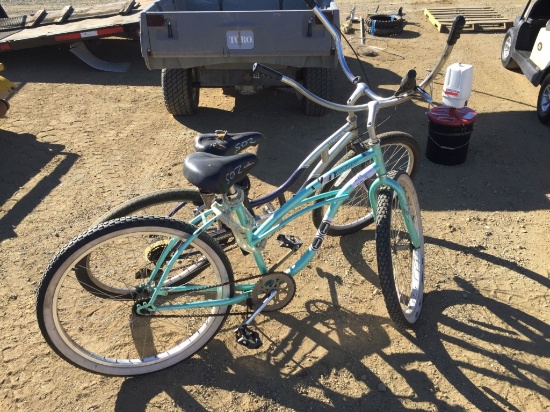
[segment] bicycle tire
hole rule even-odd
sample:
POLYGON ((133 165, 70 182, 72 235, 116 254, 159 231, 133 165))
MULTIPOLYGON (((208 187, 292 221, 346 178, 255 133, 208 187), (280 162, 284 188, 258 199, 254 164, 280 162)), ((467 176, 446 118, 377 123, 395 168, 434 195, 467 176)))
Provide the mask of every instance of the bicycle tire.
MULTIPOLYGON (((341 236, 353 233, 366 227, 374 222, 373 214, 368 195, 368 190, 373 180, 369 179, 365 184, 360 185, 340 207, 327 233, 331 236, 341 236)), ((380 144, 384 155, 387 170, 403 170, 414 177, 418 171, 421 153, 420 146, 412 136, 403 132, 387 132, 379 135, 380 144)), ((373 162, 371 161, 352 169, 350 173, 343 178, 336 179, 328 183, 321 192, 324 193, 342 187, 350 178, 373 162)), ((328 206, 324 206, 313 210, 312 217, 314 225, 319 228, 328 206)), ((356 151, 348 151, 337 164, 342 163, 357 155, 356 151)))
POLYGON ((163 189, 158 191, 135 197, 121 204, 100 217, 92 226, 95 226, 110 220, 133 215, 155 215, 173 217, 186 222, 195 217, 197 209, 204 204, 202 199, 198 190, 184 189, 163 189), (189 204, 195 207, 191 209, 185 206, 189 204), (181 204, 182 208, 178 208, 181 204))
MULTIPOLYGON (((126 218, 112 221, 87 231, 73 240, 54 257, 46 270, 38 287, 36 308, 39 327, 47 343, 61 358, 82 369, 98 374, 118 376, 140 375, 164 369, 188 358, 207 344, 216 334, 226 319, 230 306, 196 308, 183 311, 170 310, 154 313, 150 316, 138 315, 135 310, 135 303, 147 298, 138 287, 144 281, 133 278, 136 268, 142 268, 143 241, 147 244, 151 237, 188 238, 195 229, 192 225, 169 218, 147 216, 126 218), (84 257, 96 251, 104 253, 101 269, 125 286, 134 285, 132 297, 88 292, 92 285, 82 285, 73 269, 84 257)), ((207 293, 212 294, 217 298, 230 298, 233 294, 233 274, 228 258, 217 242, 205 233, 203 233, 189 245, 208 260, 209 266, 188 282, 192 285, 219 285, 207 291, 191 293, 176 293, 158 297, 155 304, 176 304, 204 299, 207 293)), ((183 263, 193 263, 179 261, 174 269, 182 271, 183 263)))
POLYGON ((413 327, 421 314, 424 284, 424 248, 420 208, 417 195, 411 179, 405 172, 397 172, 394 178, 404 190, 409 206, 410 212, 421 242, 421 246, 415 250, 410 242, 398 199, 392 188, 386 187, 381 188, 378 195, 375 238, 376 238, 376 250, 380 285, 388 313, 393 322, 400 328, 404 329, 413 327))
MULTIPOLYGON (((198 190, 186 189, 163 189, 158 191, 139 196, 131 199, 114 208, 95 221, 92 227, 113 219, 130 216, 150 215, 171 217, 181 221, 188 222, 204 209, 204 202, 198 190)), ((230 230, 223 228, 213 228, 207 232, 219 243, 223 245, 232 245, 233 235, 230 230)))

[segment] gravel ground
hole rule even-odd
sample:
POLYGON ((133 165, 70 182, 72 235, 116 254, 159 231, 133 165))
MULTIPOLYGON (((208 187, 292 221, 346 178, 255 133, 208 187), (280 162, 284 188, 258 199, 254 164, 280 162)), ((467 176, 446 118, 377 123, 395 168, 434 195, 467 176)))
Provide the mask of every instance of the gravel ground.
MULTIPOLYGON (((479 113, 465 163, 450 168, 423 159, 415 183, 420 199, 426 246, 426 283, 422 315, 414 331, 398 330, 388 318, 378 281, 372 227, 342 238, 327 238, 318 256, 297 279, 296 297, 285 309, 258 317, 255 326, 265 345, 252 352, 236 344, 232 331, 243 320, 232 315, 218 336, 194 357, 160 373, 135 378, 115 378, 90 374, 66 363, 48 347, 36 325, 35 290, 45 268, 58 250, 108 210, 131 197, 162 188, 188 187, 181 174, 182 160, 192 149, 191 140, 198 134, 224 128, 232 132, 258 130, 268 137, 258 150, 260 162, 252 174, 254 197, 282 183, 326 133, 341 126, 345 115, 330 112, 321 119, 304 116, 294 95, 271 90, 251 96, 223 94, 218 88, 201 90, 200 107, 196 116, 172 118, 164 109, 159 72, 146 69, 138 42, 110 40, 97 44, 97 55, 109 61, 131 61, 128 73, 107 73, 93 70, 60 47, 30 49, 1 55, 6 68, 2 75, 21 86, 10 100, 11 109, 0 123, 0 284, 4 292, 0 299, 0 411, 262 411, 502 411, 550 411, 550 294, 550 213, 550 181, 548 177, 549 129, 537 122, 535 107, 538 90, 521 75, 501 68, 499 54, 504 32, 463 34, 449 61, 475 65, 473 93, 468 105, 479 113)), ((423 16, 423 7, 480 4, 472 0, 408 0, 381 6, 381 12, 395 11, 402 4, 410 22, 402 36, 376 42, 378 52, 347 57, 355 73, 360 60, 377 92, 386 96, 395 91, 402 76, 413 67, 421 74, 434 63, 446 39, 423 16)), ((378 131, 400 130, 410 132, 425 149, 428 141, 425 103, 412 101, 400 107, 378 131)), ((523 1, 492 0, 490 5, 509 18, 521 13, 523 1)), ((289 232, 310 244, 314 233, 309 216, 303 216, 289 232)), ((250 258, 235 250, 234 269, 239 276, 255 273, 250 258)), ((339 71, 334 98, 345 102, 351 86, 339 71)), ((44 7, 22 2, 1 3, 9 13, 44 7)), ((433 96, 439 102, 443 77, 435 81, 433 96)), ((377 7, 354 0, 360 14, 377 7)), ((337 0, 340 10, 349 11, 353 0, 337 0)), ((49 3, 45 7, 60 8, 69 3, 49 3)))

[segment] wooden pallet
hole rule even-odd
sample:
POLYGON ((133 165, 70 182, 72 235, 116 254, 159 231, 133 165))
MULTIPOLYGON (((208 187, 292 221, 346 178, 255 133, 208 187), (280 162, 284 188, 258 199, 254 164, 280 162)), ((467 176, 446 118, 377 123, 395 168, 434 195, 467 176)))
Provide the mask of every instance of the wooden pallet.
POLYGON ((455 17, 461 15, 465 17, 466 23, 463 30, 476 31, 489 31, 506 30, 513 25, 513 21, 505 18, 495 11, 492 7, 482 6, 474 6, 470 7, 437 7, 424 10, 424 13, 431 23, 436 26, 439 32, 448 32, 455 17))

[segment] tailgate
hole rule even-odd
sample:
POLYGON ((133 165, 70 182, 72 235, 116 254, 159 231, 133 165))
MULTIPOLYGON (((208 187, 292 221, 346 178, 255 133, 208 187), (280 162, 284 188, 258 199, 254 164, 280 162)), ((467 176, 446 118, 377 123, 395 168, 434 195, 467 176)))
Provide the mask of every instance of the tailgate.
MULTIPOLYGON (((311 61, 318 66, 330 66, 334 65, 333 41, 330 35, 320 23, 316 22, 312 10, 267 10, 245 11, 155 11, 151 8, 140 15, 142 53, 147 65, 150 69, 195 67, 209 65, 259 62, 293 66, 303 64, 307 61, 311 61)), ((327 11, 338 25, 338 9, 327 11)))

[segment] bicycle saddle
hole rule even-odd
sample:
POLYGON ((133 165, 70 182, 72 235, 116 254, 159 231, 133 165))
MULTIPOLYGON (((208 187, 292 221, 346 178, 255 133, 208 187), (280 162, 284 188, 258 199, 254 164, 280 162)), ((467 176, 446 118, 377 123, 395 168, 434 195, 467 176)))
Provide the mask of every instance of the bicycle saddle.
POLYGON ((203 192, 222 194, 227 193, 230 187, 235 183, 243 179, 258 162, 258 158, 255 154, 249 153, 244 153, 231 156, 219 156, 208 153, 198 152, 187 156, 184 161, 183 172, 184 177, 192 184, 199 188, 203 192))
POLYGON ((257 146, 261 140, 265 138, 261 133, 255 132, 233 133, 229 133, 225 131, 216 131, 215 133, 201 134, 196 137, 195 142, 195 150, 198 152, 204 152, 222 156, 229 156, 237 154, 248 147, 257 146))

